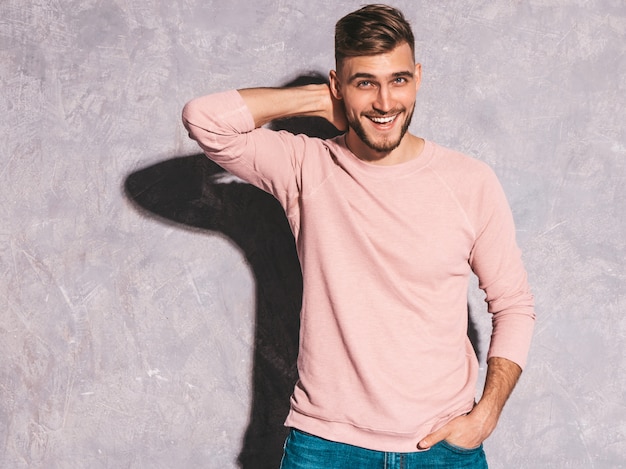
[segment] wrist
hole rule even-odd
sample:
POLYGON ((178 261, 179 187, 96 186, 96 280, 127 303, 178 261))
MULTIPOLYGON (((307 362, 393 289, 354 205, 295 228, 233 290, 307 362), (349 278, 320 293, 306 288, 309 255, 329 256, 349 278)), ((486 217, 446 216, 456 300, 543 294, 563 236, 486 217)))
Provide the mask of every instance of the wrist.
POLYGON ((334 105, 329 86, 326 84, 320 84, 318 85, 308 85, 307 87, 314 97, 315 103, 315 114, 317 117, 321 117, 333 123, 334 117, 334 105))
POLYGON ((496 426, 501 412, 498 406, 485 400, 481 399, 472 410, 469 415, 484 428, 489 429, 490 434, 496 426))

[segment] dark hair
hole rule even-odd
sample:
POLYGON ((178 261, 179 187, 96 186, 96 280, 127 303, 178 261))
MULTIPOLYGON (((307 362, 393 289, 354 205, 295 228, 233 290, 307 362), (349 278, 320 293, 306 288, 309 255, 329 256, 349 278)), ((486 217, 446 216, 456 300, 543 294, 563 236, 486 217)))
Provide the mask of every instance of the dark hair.
POLYGON ((414 36, 410 25, 400 10, 381 4, 370 4, 343 17, 335 25, 335 61, 338 68, 342 60, 348 57, 375 55, 388 52, 403 43, 407 43, 410 47, 414 57, 415 53, 414 36))

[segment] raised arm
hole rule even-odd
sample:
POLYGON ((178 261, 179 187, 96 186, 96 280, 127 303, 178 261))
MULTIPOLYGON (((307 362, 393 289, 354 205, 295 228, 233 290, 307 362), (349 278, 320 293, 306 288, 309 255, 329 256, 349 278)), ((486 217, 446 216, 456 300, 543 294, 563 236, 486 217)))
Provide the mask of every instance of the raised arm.
POLYGON ((333 97, 327 85, 308 85, 299 87, 283 88, 254 88, 238 90, 250 111, 254 119, 256 127, 260 127, 272 120, 293 117, 323 117, 340 130, 345 130, 347 126, 342 104, 333 97))
POLYGON ((319 147, 324 145, 314 139, 308 139, 285 132, 276 132, 261 127, 271 120, 299 116, 322 117, 341 130, 345 125, 345 116, 342 103, 333 100, 327 85, 308 85, 303 87, 285 88, 261 88, 224 91, 194 98, 185 105, 182 112, 183 123, 191 138, 196 141, 208 157, 230 173, 274 195, 285 208, 293 205, 293 199, 299 196, 300 186, 298 168, 304 153, 322 151, 313 149, 305 151, 305 147, 319 147))

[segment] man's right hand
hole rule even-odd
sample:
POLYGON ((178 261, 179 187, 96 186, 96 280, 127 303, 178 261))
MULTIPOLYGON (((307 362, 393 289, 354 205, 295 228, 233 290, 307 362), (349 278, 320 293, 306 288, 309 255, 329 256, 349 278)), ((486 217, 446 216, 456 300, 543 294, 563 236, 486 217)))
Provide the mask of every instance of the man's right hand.
POLYGON ((275 119, 294 117, 321 117, 327 120, 340 131, 346 131, 347 123, 343 102, 333 97, 327 84, 307 85, 299 87, 279 88, 254 88, 238 90, 253 116, 256 127, 260 127, 275 119))
POLYGON ((346 131, 348 128, 348 122, 346 116, 345 109, 343 101, 335 98, 329 90, 329 96, 331 100, 331 112, 329 117, 327 117, 327 120, 340 131, 346 131))

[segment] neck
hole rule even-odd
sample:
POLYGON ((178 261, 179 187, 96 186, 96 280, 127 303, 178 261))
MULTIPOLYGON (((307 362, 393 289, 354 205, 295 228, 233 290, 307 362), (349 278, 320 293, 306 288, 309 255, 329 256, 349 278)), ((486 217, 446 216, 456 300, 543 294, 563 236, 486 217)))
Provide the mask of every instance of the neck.
POLYGON ((400 143, 397 147, 389 151, 379 151, 372 148, 362 141, 360 137, 350 128, 346 135, 346 144, 349 150, 360 160, 376 165, 392 165, 404 163, 418 157, 421 153, 424 147, 424 140, 421 138, 409 133, 405 134, 400 143))

